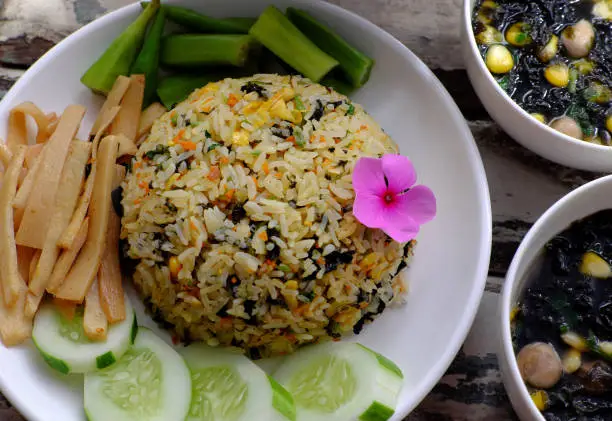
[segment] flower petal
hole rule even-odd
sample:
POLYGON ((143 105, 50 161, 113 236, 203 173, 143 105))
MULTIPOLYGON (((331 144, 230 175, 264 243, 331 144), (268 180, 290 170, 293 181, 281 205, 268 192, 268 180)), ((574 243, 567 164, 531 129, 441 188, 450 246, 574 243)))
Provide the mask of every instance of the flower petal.
POLYGON ((403 221, 402 220, 402 224, 392 224, 388 226, 381 228, 385 233, 395 241, 402 243, 407 242, 415 238, 419 231, 419 225, 414 221, 407 219, 403 221))
POLYGON ((415 222, 420 225, 432 220, 436 214, 436 199, 433 192, 427 187, 423 185, 419 185, 414 187, 404 194, 398 196, 393 208, 393 214, 394 221, 409 217, 415 222))
POLYGON ((385 154, 382 158, 382 170, 388 182, 388 189, 394 193, 400 193, 413 186, 417 179, 417 175, 414 167, 408 157, 400 155, 390 154, 385 154))
POLYGON ((381 197, 385 194, 386 186, 382 169, 382 163, 380 159, 365 157, 358 158, 358 160, 354 168, 352 176, 352 184, 356 195, 362 194, 371 195, 376 195, 381 197))
POLYGON ((387 223, 387 219, 388 207, 383 198, 375 195, 360 194, 356 196, 353 205, 353 214, 360 223, 370 228, 379 228, 387 223))

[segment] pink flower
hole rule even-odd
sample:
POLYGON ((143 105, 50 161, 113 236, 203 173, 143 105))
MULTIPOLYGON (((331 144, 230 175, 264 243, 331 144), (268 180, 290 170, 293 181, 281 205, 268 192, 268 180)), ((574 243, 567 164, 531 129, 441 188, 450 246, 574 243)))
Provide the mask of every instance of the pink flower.
POLYGON ((354 168, 352 182, 356 197, 353 206, 353 213, 357 220, 367 227, 381 229, 394 240, 398 242, 406 242, 412 240, 419 231, 421 225, 433 219, 436 213, 436 200, 434 194, 428 187, 421 185, 414 186, 417 178, 415 170, 410 160, 406 156, 388 154, 379 159, 363 157, 358 160, 354 168))

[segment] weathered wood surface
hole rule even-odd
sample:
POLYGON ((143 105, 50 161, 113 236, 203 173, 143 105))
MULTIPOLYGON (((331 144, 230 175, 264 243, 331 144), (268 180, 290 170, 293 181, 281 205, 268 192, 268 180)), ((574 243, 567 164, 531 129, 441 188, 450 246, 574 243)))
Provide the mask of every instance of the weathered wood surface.
MULTIPOLYGON (((462 0, 330 0, 365 17, 388 31, 410 48, 434 71, 454 98, 468 121, 482 155, 490 187, 494 220, 493 233, 494 238, 489 279, 476 321, 464 346, 444 377, 419 407, 408 417, 406 421, 512 421, 516 420, 503 388, 495 354, 497 345, 496 315, 499 294, 508 265, 519 242, 534 221, 551 205, 570 190, 598 176, 555 165, 536 156, 513 141, 492 121, 471 88, 461 59, 459 26, 462 0)), ((24 68, 33 62, 47 48, 73 29, 94 19, 107 11, 129 4, 131 0, 0 0, 0 61, 5 67, 0 69, 0 96, 5 94, 24 68)), ((0 421, 23 420, 0 395, 0 421)))

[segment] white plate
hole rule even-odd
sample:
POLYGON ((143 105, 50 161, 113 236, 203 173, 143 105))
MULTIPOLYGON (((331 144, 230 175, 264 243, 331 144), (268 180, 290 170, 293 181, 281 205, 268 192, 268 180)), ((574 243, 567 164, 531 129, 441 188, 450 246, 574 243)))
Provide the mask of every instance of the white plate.
MULTIPOLYGON (((377 63, 369 83, 352 97, 369 111, 400 146, 402 152, 413 160, 419 174, 419 182, 429 185, 437 195, 439 211, 436 220, 422 228, 414 261, 407 273, 411 285, 406 306, 387 311, 356 339, 396 361, 405 374, 405 383, 393 421, 400 421, 423 399, 443 374, 462 344, 472 323, 483 291, 489 263, 491 239, 491 215, 488 188, 480 156, 465 121, 448 94, 426 66, 398 41, 375 25, 334 5, 304 0, 274 0, 280 8, 292 5, 308 9, 317 17, 327 22, 351 43, 375 58, 377 63)), ((140 5, 134 4, 109 14, 81 29, 60 43, 29 69, 0 103, 0 133, 5 134, 8 110, 22 101, 33 101, 47 112, 60 112, 70 103, 81 103, 89 108, 80 134, 84 138, 102 101, 79 83, 80 76, 111 42, 140 12, 140 5)), ((0 388, 16 407, 31 421, 81 421, 85 419, 82 404, 81 379, 77 377, 68 379, 52 373, 29 343, 9 350, 0 345, 0 388)), ((216 16, 256 16, 270 2, 263 0, 178 0, 168 2, 185 6, 216 16)), ((148 316, 143 315, 141 306, 137 306, 141 323, 152 324, 148 316)))

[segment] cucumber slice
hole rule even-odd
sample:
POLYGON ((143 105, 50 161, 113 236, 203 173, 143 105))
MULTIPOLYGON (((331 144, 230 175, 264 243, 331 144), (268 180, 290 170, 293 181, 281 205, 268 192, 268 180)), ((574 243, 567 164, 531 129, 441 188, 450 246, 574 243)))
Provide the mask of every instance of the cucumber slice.
POLYGON ((180 355, 170 346, 148 329, 141 327, 132 348, 115 364, 107 369, 85 375, 84 398, 84 406, 89 421, 183 421, 188 413, 191 398, 191 383, 189 371, 180 355))
POLYGON ((79 307, 73 320, 66 320, 50 302, 42 305, 35 318, 32 336, 34 343, 45 360, 51 367, 64 374, 75 373, 83 373, 105 368, 114 363, 126 352, 131 344, 136 333, 137 325, 134 312, 126 295, 126 319, 109 327, 106 341, 92 341, 87 338, 83 330, 83 308, 79 307))
POLYGON ((394 414, 397 398, 403 382, 403 376, 400 369, 391 361, 377 353, 359 344, 353 343, 332 343, 312 345, 297 352, 288 358, 274 374, 275 378, 293 395, 297 409, 297 421, 350 421, 354 420, 369 421, 386 421, 394 414))
POLYGON ((268 421, 295 421, 296 415, 294 403, 290 394, 272 378, 268 377, 264 371, 244 356, 230 351, 211 348, 203 345, 196 344, 188 346, 181 351, 190 370, 192 382, 192 401, 187 421, 248 421, 256 418, 268 421))

